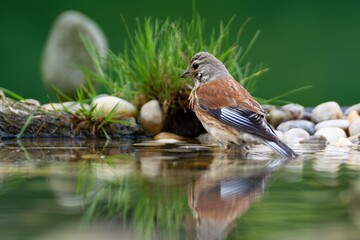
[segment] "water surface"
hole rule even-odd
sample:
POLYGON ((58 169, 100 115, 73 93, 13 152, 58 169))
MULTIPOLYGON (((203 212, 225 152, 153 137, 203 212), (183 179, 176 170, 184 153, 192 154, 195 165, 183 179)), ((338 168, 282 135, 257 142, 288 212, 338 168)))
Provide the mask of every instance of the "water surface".
POLYGON ((263 147, 256 147, 246 156, 234 153, 223 154, 216 147, 200 145, 194 142, 177 142, 168 144, 144 140, 139 142, 129 139, 115 141, 59 139, 35 139, 37 140, 4 141, 0 149, 0 225, 1 239, 276 239, 357 239, 360 234, 360 147, 339 147, 319 145, 302 145, 292 146, 302 155, 299 159, 288 161, 278 158, 269 150, 263 147))

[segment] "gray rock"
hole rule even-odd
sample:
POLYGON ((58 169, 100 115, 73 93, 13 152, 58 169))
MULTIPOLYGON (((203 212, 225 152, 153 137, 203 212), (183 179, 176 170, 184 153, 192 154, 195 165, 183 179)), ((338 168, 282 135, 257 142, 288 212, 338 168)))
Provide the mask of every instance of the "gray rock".
POLYGON ((312 121, 316 123, 323 121, 337 119, 341 119, 343 118, 343 114, 341 109, 337 102, 331 101, 329 102, 327 102, 320 104, 313 109, 312 114, 312 121))
POLYGON ((281 107, 267 106, 268 111, 270 116, 266 119, 271 123, 271 125, 275 127, 284 122, 289 120, 293 120, 302 118, 304 113, 304 107, 300 105, 296 104, 288 104, 281 107))
POLYGON ((140 111, 139 121, 142 127, 145 131, 147 133, 151 135, 154 135, 160 133, 162 129, 163 123, 163 113, 160 104, 157 100, 151 100, 143 105, 140 111))
POLYGON ((291 103, 286 105, 285 105, 280 108, 284 110, 287 112, 291 115, 291 119, 301 119, 303 117, 304 111, 304 107, 298 104, 291 103))
POLYGON ((284 133, 283 140, 286 143, 298 143, 303 140, 309 137, 310 136, 308 132, 303 129, 299 128, 292 128, 284 133))
POLYGON ((35 99, 26 99, 19 101, 29 105, 32 105, 40 107, 41 105, 39 101, 35 99))
POLYGON ((303 129, 309 133, 311 135, 313 135, 315 132, 314 126, 315 124, 313 122, 305 120, 292 120, 281 123, 277 128, 277 130, 284 132, 285 132, 293 128, 299 128, 303 129))
POLYGON ((315 135, 321 135, 325 137, 328 143, 329 142, 337 142, 341 137, 345 138, 346 136, 346 134, 344 130, 340 128, 334 127, 325 127, 320 129, 315 132, 315 135))
POLYGON ((269 114, 270 115, 268 120, 272 126, 276 127, 281 123, 292 119, 292 117, 290 113, 282 109, 274 108, 276 109, 271 110, 269 114))
POLYGON ((315 125, 315 130, 318 130, 325 127, 335 127, 342 128, 340 129, 346 130, 348 129, 350 125, 350 121, 345 119, 338 119, 336 120, 331 120, 323 121, 315 125))
POLYGON ((345 112, 346 116, 347 115, 352 111, 354 110, 357 111, 360 115, 360 103, 359 103, 357 104, 356 104, 348 108, 345 112))
POLYGON ((60 90, 67 95, 72 96, 76 93, 76 89, 80 86, 85 83, 84 75, 80 68, 80 67, 84 67, 95 72, 94 64, 85 47, 80 36, 81 35, 90 40, 100 55, 102 59, 106 59, 108 45, 105 36, 100 28, 96 23, 86 16, 76 11, 67 11, 58 16, 51 29, 43 51, 41 63, 41 72, 44 85, 53 91, 53 86, 57 87, 60 90))
POLYGON ((276 106, 270 105, 264 104, 266 105, 261 105, 264 110, 269 113, 276 108, 276 106))
POLYGON ((349 132, 350 136, 352 136, 356 135, 360 133, 360 118, 358 118, 352 122, 349 128, 349 132))
POLYGON ((311 112, 309 112, 305 111, 303 114, 302 119, 305 120, 311 121, 312 116, 311 112))

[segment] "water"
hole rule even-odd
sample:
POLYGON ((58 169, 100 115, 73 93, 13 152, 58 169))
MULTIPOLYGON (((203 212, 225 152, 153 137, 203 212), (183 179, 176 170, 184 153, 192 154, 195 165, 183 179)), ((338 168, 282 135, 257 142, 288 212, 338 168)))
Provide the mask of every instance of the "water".
POLYGON ((258 146, 246 156, 218 153, 217 148, 186 142, 168 144, 145 141, 134 144, 132 140, 110 141, 59 140, 37 139, 38 140, 5 141, 0 148, 0 225, 1 239, 271 239, 360 239, 360 152, 358 147, 341 147, 314 145, 293 146, 302 156, 298 159, 287 162, 277 158, 267 149, 258 146))

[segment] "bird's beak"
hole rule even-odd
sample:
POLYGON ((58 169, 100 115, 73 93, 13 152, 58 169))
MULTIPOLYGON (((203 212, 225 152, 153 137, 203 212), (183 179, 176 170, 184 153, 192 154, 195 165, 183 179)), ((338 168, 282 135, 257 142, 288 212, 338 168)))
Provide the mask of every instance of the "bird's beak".
POLYGON ((180 77, 181 78, 190 78, 191 77, 190 73, 188 69, 186 69, 182 74, 180 77))

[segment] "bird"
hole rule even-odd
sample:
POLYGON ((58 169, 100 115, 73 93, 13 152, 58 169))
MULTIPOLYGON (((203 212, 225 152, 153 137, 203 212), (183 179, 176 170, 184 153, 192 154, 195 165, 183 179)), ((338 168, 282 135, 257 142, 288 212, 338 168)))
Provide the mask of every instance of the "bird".
POLYGON ((190 60, 186 70, 181 74, 180 78, 190 78, 194 81, 194 85, 189 96, 189 107, 195 114, 206 130, 217 142, 221 151, 226 151, 230 149, 234 149, 233 146, 246 146, 247 144, 262 143, 269 147, 283 158, 294 158, 298 156, 294 151, 279 139, 271 125, 267 122, 266 117, 268 114, 262 107, 240 83, 234 79, 222 62, 210 53, 206 52, 198 52, 190 60))

